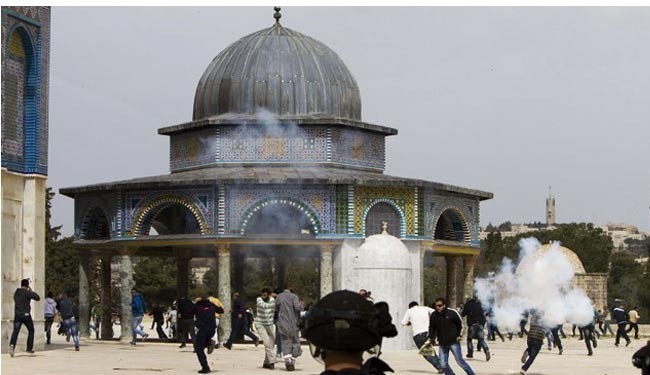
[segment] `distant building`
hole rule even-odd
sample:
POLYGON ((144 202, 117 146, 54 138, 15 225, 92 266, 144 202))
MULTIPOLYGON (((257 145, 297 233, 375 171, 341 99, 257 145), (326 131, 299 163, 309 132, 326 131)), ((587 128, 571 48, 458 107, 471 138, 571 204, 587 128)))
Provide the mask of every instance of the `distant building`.
POLYGON ((639 231, 638 227, 631 225, 620 223, 610 223, 599 227, 612 239, 614 251, 624 251, 628 249, 628 244, 624 241, 628 239, 643 240, 647 238, 647 234, 639 231))
MULTIPOLYGON (((527 224, 511 224, 509 227, 510 230, 498 230, 501 234, 502 238, 509 237, 513 237, 517 236, 521 234, 529 233, 546 230, 553 230, 557 228, 555 225, 550 225, 539 223, 531 223, 527 224)), ((480 239, 485 240, 490 232, 494 232, 496 230, 489 230, 489 228, 486 228, 480 232, 480 239)))

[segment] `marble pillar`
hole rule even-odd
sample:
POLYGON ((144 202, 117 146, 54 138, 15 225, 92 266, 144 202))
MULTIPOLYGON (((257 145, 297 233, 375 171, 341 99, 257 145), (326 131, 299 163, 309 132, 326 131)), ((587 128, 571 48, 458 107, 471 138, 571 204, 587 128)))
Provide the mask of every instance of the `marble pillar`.
POLYGON ((80 250, 79 267, 79 292, 78 299, 79 317, 78 332, 80 338, 89 338, 90 307, 89 294, 89 277, 91 274, 91 270, 90 266, 92 261, 91 257, 86 250, 80 250))
POLYGON ((446 303, 447 307, 451 308, 455 308, 458 306, 458 302, 457 298, 458 294, 457 284, 458 274, 458 258, 455 256, 446 255, 448 256, 445 256, 447 268, 446 277, 446 303))
POLYGON ((327 244, 320 247, 320 298, 322 298, 333 291, 333 269, 332 256, 335 245, 331 245, 327 244))
POLYGON ((101 332, 101 338, 104 340, 112 339, 114 334, 112 324, 112 301, 111 266, 112 254, 102 255, 101 262, 101 289, 102 287, 101 297, 102 313, 100 326, 101 332))
POLYGON ((463 283, 463 301, 466 301, 473 296, 474 274, 474 267, 478 256, 476 255, 463 256, 464 285, 463 283))
POLYGON ((229 337, 231 329, 231 304, 232 298, 231 294, 230 263, 230 244, 220 244, 217 246, 218 258, 218 296, 224 306, 225 313, 221 315, 220 324, 224 331, 224 337, 229 337))
POLYGON ((130 343, 132 340, 132 329, 131 325, 132 319, 132 312, 131 303, 132 299, 131 294, 131 289, 134 285, 133 278, 133 266, 131 257, 134 253, 128 250, 122 250, 119 255, 120 267, 120 298, 121 328, 120 343, 130 343))

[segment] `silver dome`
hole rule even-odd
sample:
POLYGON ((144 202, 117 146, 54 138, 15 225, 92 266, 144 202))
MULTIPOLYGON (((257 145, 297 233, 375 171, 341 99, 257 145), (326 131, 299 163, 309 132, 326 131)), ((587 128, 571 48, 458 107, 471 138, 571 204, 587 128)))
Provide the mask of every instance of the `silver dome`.
POLYGON ((334 51, 322 43, 310 37, 284 27, 278 21, 274 26, 259 31, 242 38, 218 54, 210 64, 200 79, 195 95, 193 120, 200 120, 209 117, 225 114, 237 114, 254 115, 259 109, 265 109, 281 117, 285 116, 295 118, 314 116, 340 118, 361 121, 361 102, 359 89, 356 81, 343 62, 334 51))

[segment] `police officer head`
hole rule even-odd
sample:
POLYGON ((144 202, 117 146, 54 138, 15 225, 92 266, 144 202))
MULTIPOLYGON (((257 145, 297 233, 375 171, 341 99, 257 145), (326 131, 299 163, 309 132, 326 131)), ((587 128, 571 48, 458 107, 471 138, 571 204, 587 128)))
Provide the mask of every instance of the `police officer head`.
POLYGON ((380 345, 383 337, 393 337, 397 335, 397 331, 391 320, 387 304, 382 302, 375 305, 357 293, 345 290, 331 293, 323 298, 310 309, 305 324, 305 336, 311 345, 312 355, 318 360, 323 360, 328 367, 333 360, 343 359, 354 365, 361 365, 363 352, 374 348, 380 345))

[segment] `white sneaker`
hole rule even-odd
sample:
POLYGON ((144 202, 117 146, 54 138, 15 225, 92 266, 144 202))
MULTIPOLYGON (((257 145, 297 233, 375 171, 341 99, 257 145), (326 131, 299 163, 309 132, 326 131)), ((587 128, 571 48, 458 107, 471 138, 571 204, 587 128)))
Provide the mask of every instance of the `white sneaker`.
POLYGON ((14 357, 15 353, 15 347, 14 345, 10 345, 9 347, 9 351, 10 357, 14 357))
POLYGON ((526 371, 522 369, 521 369, 519 373, 521 375, 526 375, 526 371))

